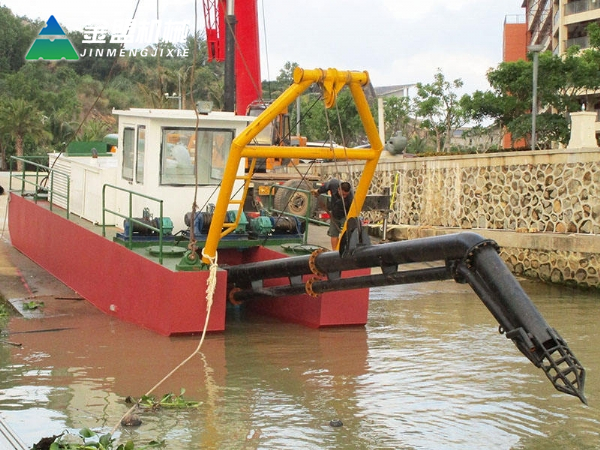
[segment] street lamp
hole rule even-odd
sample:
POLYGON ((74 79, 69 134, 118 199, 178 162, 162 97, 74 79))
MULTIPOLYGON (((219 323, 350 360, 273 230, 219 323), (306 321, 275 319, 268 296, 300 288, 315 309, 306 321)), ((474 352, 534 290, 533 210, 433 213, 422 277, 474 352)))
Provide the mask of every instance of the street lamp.
POLYGON ((538 76, 539 54, 543 49, 544 51, 544 46, 540 44, 535 45, 531 45, 527 47, 528 51, 533 53, 533 85, 532 108, 532 121, 531 144, 531 149, 535 151, 536 143, 536 130, 537 108, 537 88, 538 76))
POLYGON ((167 94, 169 93, 164 93, 166 99, 178 99, 178 109, 181 109, 181 94, 180 92, 178 96, 175 92, 171 95, 167 94))

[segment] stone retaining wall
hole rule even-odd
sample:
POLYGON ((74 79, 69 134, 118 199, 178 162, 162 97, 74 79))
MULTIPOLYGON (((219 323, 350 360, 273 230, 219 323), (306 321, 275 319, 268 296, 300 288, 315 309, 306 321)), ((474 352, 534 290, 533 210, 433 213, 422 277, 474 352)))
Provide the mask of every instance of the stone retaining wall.
MULTIPOLYGON (((369 194, 383 194, 389 187, 393 200, 388 222, 408 230, 404 238, 468 230, 484 235, 501 232, 495 239, 502 248, 501 255, 513 273, 553 282, 600 288, 600 166, 600 151, 596 149, 561 149, 544 151, 422 158, 385 157, 380 160, 369 194), (583 236, 588 238, 584 246, 575 243, 583 236)), ((334 176, 357 184, 361 171, 360 164, 323 164, 312 170, 324 180, 334 176)), ((372 222, 381 222, 381 213, 368 212, 364 216, 372 222)))

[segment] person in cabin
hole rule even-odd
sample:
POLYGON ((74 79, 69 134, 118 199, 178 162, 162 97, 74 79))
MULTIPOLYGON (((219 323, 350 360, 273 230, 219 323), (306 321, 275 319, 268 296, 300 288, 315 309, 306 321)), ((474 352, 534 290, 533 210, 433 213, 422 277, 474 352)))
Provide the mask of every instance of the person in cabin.
POLYGON ((336 250, 338 246, 340 233, 344 226, 349 209, 353 199, 350 183, 346 182, 341 182, 334 177, 317 189, 311 191, 315 198, 322 194, 329 192, 331 196, 330 213, 330 226, 327 233, 331 240, 332 250, 336 250))

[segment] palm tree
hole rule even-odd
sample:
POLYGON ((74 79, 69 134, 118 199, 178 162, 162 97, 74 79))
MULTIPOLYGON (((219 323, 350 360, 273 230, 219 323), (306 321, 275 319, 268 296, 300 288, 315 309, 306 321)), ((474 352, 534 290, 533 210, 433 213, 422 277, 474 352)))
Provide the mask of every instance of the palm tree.
MULTIPOLYGON (((25 139, 29 139, 37 143, 47 138, 49 133, 44 128, 43 118, 41 113, 34 104, 23 99, 9 99, 0 105, 0 135, 6 135, 14 142, 16 157, 23 157, 24 153, 24 149, 23 144, 25 139)), ((23 165, 22 161, 17 161, 17 168, 19 171, 23 170, 23 165)))
POLYGON ((64 151, 67 144, 74 139, 74 134, 78 125, 69 120, 72 114, 71 110, 61 109, 54 109, 48 118, 47 123, 48 128, 52 136, 50 145, 59 151, 64 151))
POLYGON ((93 118, 95 119, 90 119, 84 122, 80 130, 80 136, 77 137, 77 140, 86 141, 101 141, 105 135, 110 131, 110 125, 103 120, 93 118))

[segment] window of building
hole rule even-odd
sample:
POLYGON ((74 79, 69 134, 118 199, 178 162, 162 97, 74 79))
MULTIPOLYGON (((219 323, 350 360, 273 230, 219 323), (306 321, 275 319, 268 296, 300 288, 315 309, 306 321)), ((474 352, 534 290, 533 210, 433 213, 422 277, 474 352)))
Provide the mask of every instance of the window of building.
POLYGON ((197 176, 199 185, 218 185, 222 179, 231 144, 234 134, 233 130, 219 129, 199 129, 197 133, 198 138, 196 143, 196 131, 192 128, 163 128, 162 133, 161 160, 161 185, 195 185, 197 176))

